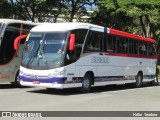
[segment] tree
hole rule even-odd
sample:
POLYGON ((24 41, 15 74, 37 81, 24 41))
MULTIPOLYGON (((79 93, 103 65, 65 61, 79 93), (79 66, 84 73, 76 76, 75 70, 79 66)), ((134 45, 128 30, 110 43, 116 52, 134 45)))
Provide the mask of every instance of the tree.
POLYGON ((62 0, 62 2, 64 5, 63 10, 62 8, 62 13, 64 16, 66 21, 72 22, 75 16, 75 15, 79 15, 79 13, 83 13, 82 12, 86 14, 87 13, 86 10, 85 5, 90 5, 90 6, 96 3, 98 0, 62 0))
POLYGON ((3 18, 9 18, 13 17, 12 14, 13 16, 12 11, 12 10, 11 6, 7 0, 1 0, 0 5, 0 17, 3 18))
POLYGON ((59 7, 57 6, 59 2, 58 0, 10 0, 10 2, 12 5, 14 9, 14 14, 19 18, 25 20, 30 20, 34 22, 37 18, 39 22, 40 21, 44 21, 45 17, 49 17, 47 16, 54 14, 58 14, 52 9, 55 7, 59 7))
POLYGON ((131 32, 137 34, 147 37, 153 38, 153 39, 157 40, 160 33, 159 27, 158 27, 160 24, 159 19, 160 21, 160 0, 158 3, 157 0, 102 0, 98 5, 98 10, 96 11, 92 14, 92 22, 95 23, 103 25, 105 24, 109 27, 113 27, 114 28, 123 30, 131 32))
POLYGON ((112 28, 120 29, 126 31, 128 31, 128 26, 132 26, 131 25, 132 18, 128 16, 126 16, 126 10, 122 8, 119 4, 117 0, 103 0, 97 4, 98 9, 95 11, 94 12, 91 16, 91 22, 102 26, 106 26, 112 28))
POLYGON ((127 12, 126 10, 127 16, 128 16, 132 17, 136 26, 140 26, 141 27, 140 30, 142 35, 146 37, 152 38, 156 40, 157 40, 159 35, 158 34, 158 28, 159 30, 158 26, 160 25, 160 22, 158 22, 160 18, 159 16, 160 14, 159 15, 160 7, 160 2, 159 2, 156 0, 142 0, 144 1, 138 0, 131 0, 133 1, 126 0, 125 2, 121 0, 120 1, 122 6, 126 8, 127 12))

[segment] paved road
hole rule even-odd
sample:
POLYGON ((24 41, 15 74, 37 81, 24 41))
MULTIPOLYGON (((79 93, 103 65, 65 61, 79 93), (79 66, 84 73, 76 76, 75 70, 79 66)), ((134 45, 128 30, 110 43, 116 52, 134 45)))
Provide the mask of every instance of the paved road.
POLYGON ((125 85, 117 86, 109 86, 92 88, 91 93, 86 94, 82 94, 77 91, 76 89, 56 90, 47 90, 44 88, 25 87, 23 88, 15 88, 10 84, 0 84, 0 111, 160 111, 160 86, 152 86, 152 87, 145 85, 141 88, 133 88, 129 86, 123 86, 125 85))

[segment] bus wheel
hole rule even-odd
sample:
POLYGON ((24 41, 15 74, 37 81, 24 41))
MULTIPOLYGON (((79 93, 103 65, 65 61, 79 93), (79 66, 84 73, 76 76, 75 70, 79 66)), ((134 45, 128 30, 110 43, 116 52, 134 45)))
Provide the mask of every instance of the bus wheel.
POLYGON ((16 73, 14 85, 17 87, 21 87, 19 79, 19 71, 16 73))
POLYGON ((80 92, 84 93, 88 93, 90 91, 91 87, 91 76, 88 74, 86 74, 83 79, 82 82, 82 87, 79 88, 80 92))
POLYGON ((142 74, 140 73, 138 73, 136 77, 136 80, 135 87, 139 88, 140 87, 141 87, 143 79, 142 74))

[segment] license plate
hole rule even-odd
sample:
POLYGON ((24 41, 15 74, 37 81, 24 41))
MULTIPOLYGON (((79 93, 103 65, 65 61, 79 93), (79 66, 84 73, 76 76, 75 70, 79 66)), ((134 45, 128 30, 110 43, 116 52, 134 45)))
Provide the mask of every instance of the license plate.
POLYGON ((34 79, 33 84, 40 84, 40 82, 36 80, 35 81, 34 79))

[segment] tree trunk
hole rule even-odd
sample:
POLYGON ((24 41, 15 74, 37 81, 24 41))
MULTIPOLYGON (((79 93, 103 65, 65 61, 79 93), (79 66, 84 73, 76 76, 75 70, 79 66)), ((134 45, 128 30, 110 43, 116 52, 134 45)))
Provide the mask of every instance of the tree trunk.
POLYGON ((147 22, 149 26, 149 31, 150 29, 149 33, 151 34, 150 38, 152 38, 156 40, 157 42, 158 36, 156 34, 156 28, 155 30, 154 25, 152 25, 150 18, 150 16, 148 15, 145 16, 147 22))
POLYGON ((140 24, 142 28, 144 36, 147 37, 146 33, 147 34, 145 27, 145 25, 143 21, 143 16, 140 16, 140 24))

